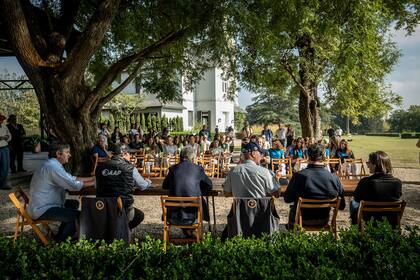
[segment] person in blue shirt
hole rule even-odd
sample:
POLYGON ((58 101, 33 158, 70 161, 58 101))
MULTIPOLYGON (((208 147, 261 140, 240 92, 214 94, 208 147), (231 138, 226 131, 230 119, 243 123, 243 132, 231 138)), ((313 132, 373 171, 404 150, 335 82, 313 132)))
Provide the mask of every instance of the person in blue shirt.
POLYGON ((268 127, 268 124, 266 124, 265 123, 264 128, 261 133, 261 135, 264 135, 266 140, 267 141, 271 144, 270 145, 272 144, 273 134, 272 130, 268 127))
POLYGON ((92 148, 91 153, 92 156, 100 158, 109 158, 111 157, 111 153, 109 153, 106 147, 105 142, 105 137, 101 136, 99 136, 98 139, 97 144, 92 148))
POLYGON ((352 151, 349 147, 348 142, 344 139, 342 139, 339 144, 339 146, 335 153, 336 158, 340 158, 341 162, 344 162, 344 159, 354 159, 354 155, 352 151))
MULTIPOLYGON (((285 158, 285 153, 282 145, 279 139, 275 139, 273 142, 273 147, 270 149, 269 150, 270 160, 275 159, 285 158)), ((279 168, 278 164, 275 164, 273 169, 273 167, 272 160, 271 163, 271 169, 274 170, 278 170, 279 168)))

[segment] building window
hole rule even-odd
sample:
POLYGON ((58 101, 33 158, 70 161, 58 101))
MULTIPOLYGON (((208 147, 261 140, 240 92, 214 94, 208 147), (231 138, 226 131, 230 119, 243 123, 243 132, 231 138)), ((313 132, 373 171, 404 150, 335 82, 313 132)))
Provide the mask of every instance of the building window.
POLYGON ((188 126, 191 127, 193 126, 193 111, 188 111, 188 126))
POLYGON ((227 93, 228 89, 228 83, 226 82, 222 82, 222 92, 227 93))

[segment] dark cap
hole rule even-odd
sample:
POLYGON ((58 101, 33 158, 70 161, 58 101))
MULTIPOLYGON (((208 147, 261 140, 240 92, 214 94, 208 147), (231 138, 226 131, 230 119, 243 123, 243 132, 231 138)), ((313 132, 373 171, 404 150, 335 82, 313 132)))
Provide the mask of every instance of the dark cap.
POLYGON ((128 146, 119 144, 115 144, 110 147, 110 151, 114 154, 112 155, 121 155, 126 152, 128 151, 127 147, 128 146))
POLYGON ((257 144, 259 143, 251 142, 250 142, 245 145, 245 146, 242 150, 243 153, 248 153, 254 151, 259 151, 261 154, 262 150, 261 147, 257 144))

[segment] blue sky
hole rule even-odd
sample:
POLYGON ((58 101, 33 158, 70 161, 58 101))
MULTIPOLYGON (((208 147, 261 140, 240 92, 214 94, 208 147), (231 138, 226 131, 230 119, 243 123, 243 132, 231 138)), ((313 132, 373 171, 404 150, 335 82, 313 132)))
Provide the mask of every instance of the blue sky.
MULTIPOLYGON (((401 52, 401 56, 398 64, 394 66, 393 72, 386 77, 386 83, 390 85, 392 90, 403 97, 403 102, 402 107, 407 108, 411 105, 420 105, 420 27, 419 25, 411 36, 406 36, 406 32, 402 31, 397 31, 393 32, 393 37, 397 44, 401 52)), ((248 105, 252 104, 252 98, 254 95, 245 89, 241 89, 238 97, 239 105, 244 108, 248 105)))
MULTIPOLYGON (((393 72, 386 78, 386 82, 390 84, 393 91, 399 94, 403 97, 403 107, 407 108, 411 105, 420 105, 420 27, 417 27, 415 32, 410 36, 406 36, 404 31, 395 31, 393 34, 394 39, 397 43, 401 51, 402 55, 398 63, 394 68, 393 72)), ((0 72, 4 72, 4 68, 10 73, 23 74, 23 71, 14 57, 0 57, 0 72)), ((252 100, 253 94, 242 88, 238 97, 239 105, 244 108, 248 105, 252 104, 252 100)))

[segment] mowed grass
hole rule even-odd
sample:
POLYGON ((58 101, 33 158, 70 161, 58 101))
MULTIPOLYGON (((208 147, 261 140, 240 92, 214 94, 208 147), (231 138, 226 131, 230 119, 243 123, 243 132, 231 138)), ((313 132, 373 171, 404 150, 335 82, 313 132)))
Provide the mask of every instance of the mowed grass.
POLYGON ((420 149, 416 147, 417 139, 402 139, 395 137, 369 136, 355 136, 343 138, 350 140, 349 144, 355 155, 355 159, 361 157, 366 161, 370 152, 381 150, 387 153, 391 158, 393 167, 412 168, 419 168, 419 155, 420 149))

